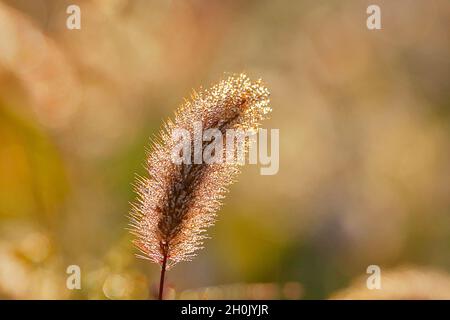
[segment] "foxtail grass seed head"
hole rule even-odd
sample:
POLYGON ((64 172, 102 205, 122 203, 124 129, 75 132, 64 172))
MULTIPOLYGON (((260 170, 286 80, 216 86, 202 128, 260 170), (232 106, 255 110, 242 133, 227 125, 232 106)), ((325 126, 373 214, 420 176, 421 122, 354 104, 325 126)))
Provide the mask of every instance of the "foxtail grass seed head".
MULTIPOLYGON (((130 217, 131 232, 135 235, 134 243, 140 252, 140 257, 162 265, 167 261, 167 269, 181 261, 190 261, 195 255, 197 250, 201 249, 205 238, 206 229, 214 224, 217 212, 228 186, 232 183, 239 171, 237 162, 228 162, 208 164, 204 162, 176 163, 172 160, 172 153, 178 142, 173 139, 174 130, 183 129, 193 136, 197 135, 194 123, 201 123, 203 130, 218 129, 223 135, 228 130, 257 130, 261 122, 271 110, 269 106, 269 92, 260 80, 252 81, 244 74, 230 76, 207 90, 193 92, 189 100, 185 100, 175 113, 175 118, 166 122, 157 139, 153 141, 152 150, 148 157, 146 165, 148 177, 138 179, 136 185, 137 199, 133 205, 130 217)), ((215 140, 202 144, 202 151, 215 140)), ((196 156, 195 152, 190 152, 192 159, 196 156)))

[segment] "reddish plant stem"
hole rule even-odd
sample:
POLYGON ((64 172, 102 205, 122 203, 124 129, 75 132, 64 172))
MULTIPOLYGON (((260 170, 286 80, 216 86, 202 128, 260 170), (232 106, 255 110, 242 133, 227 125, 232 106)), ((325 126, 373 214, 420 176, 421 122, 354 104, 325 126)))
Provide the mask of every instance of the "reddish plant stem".
POLYGON ((163 261, 161 268, 160 283, 158 300, 163 300, 163 296, 164 286, 165 275, 167 259, 167 254, 164 254, 163 261))

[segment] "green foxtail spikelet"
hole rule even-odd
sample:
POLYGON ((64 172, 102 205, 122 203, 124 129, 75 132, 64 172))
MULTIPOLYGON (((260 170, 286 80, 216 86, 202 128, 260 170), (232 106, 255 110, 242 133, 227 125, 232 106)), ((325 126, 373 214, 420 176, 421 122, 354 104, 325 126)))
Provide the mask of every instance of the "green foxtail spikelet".
POLYGON ((197 250, 201 249, 207 227, 213 225, 227 186, 231 184, 239 171, 238 164, 223 163, 205 164, 175 164, 170 157, 175 144, 172 138, 173 130, 180 128, 187 129, 192 137, 194 133, 193 122, 201 121, 203 129, 218 128, 224 136, 226 130, 230 129, 257 130, 260 121, 264 119, 271 110, 269 106, 269 92, 260 80, 252 81, 244 74, 230 76, 207 90, 193 93, 190 100, 185 100, 175 113, 175 119, 164 124, 159 136, 153 143, 152 150, 147 159, 146 167, 149 177, 139 178, 136 187, 138 196, 131 213, 131 232, 136 236, 134 243, 141 253, 140 257, 162 265, 164 270, 181 261, 191 260, 197 250))

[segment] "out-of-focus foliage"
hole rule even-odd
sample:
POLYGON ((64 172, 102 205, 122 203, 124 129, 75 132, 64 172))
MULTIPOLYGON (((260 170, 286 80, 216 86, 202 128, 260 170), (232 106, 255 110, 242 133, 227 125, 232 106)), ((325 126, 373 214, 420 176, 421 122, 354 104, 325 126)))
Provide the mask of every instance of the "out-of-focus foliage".
POLYGON ((241 283, 218 286, 214 286, 197 289, 189 289, 182 292, 178 295, 174 293, 173 297, 186 300, 197 299, 203 300, 207 299, 218 300, 222 299, 241 300, 265 300, 284 299, 297 300, 301 298, 302 292, 302 286, 297 282, 288 282, 283 284, 271 283, 257 283, 245 284, 241 283))
POLYGON ((420 268, 401 267, 395 270, 390 270, 384 273, 381 288, 371 290, 367 288, 366 283, 367 277, 365 276, 354 281, 350 287, 342 290, 332 296, 333 299, 415 299, 423 300, 425 299, 446 300, 450 299, 450 276, 445 272, 420 268))
MULTIPOLYGON (((369 31, 366 27, 368 1, 186 1, 150 0, 78 1, 82 12, 82 30, 66 29, 68 0, 5 0, 0 2, 0 298, 75 298, 144 299, 153 297, 159 268, 135 258, 126 227, 135 173, 144 174, 145 145, 191 89, 210 84, 227 72, 247 72, 251 78, 263 77, 272 94, 273 116, 263 127, 280 129, 280 170, 276 176, 261 176, 257 166, 247 166, 230 193, 205 248, 194 262, 172 269, 167 280, 174 297, 207 297, 204 292, 223 293, 265 283, 258 289, 278 288, 271 298, 325 298, 348 285, 372 263, 385 269, 400 265, 424 265, 450 272, 450 89, 450 5, 448 1, 377 1, 382 11, 382 30, 369 31), (83 289, 71 291, 65 287, 67 265, 80 265, 83 289), (286 283, 291 283, 292 296, 281 293, 286 283)), ((416 279, 400 278, 399 283, 416 279)), ((242 289, 241 296, 253 290, 242 289)))

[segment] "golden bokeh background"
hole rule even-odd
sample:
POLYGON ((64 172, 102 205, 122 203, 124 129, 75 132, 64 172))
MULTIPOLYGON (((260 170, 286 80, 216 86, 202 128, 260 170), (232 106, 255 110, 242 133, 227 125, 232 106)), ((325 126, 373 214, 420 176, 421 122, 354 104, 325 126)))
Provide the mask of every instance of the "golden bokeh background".
POLYGON ((0 297, 8 299, 153 299, 159 275, 159 267, 137 259, 126 228, 135 174, 144 174, 143 164, 149 140, 192 89, 212 84, 226 73, 246 72, 251 78, 262 78, 270 89, 273 113, 263 127, 280 129, 280 171, 274 176, 260 176, 258 166, 245 166, 237 184, 233 185, 204 249, 193 262, 180 264, 168 272, 167 298, 262 298, 273 299, 326 298, 406 298, 411 297, 450 298, 450 292, 442 287, 449 282, 450 258, 450 3, 446 0, 418 1, 376 1, 381 8, 382 30, 368 30, 366 9, 373 1, 302 1, 110 0, 106 1, 8 0, 0 1, 0 297), (387 286, 375 294, 362 285, 368 265, 380 265, 387 286), (66 289, 66 267, 75 264, 81 267, 82 290, 66 289), (81 30, 66 29, 67 5, 76 4, 81 7, 81 30))

